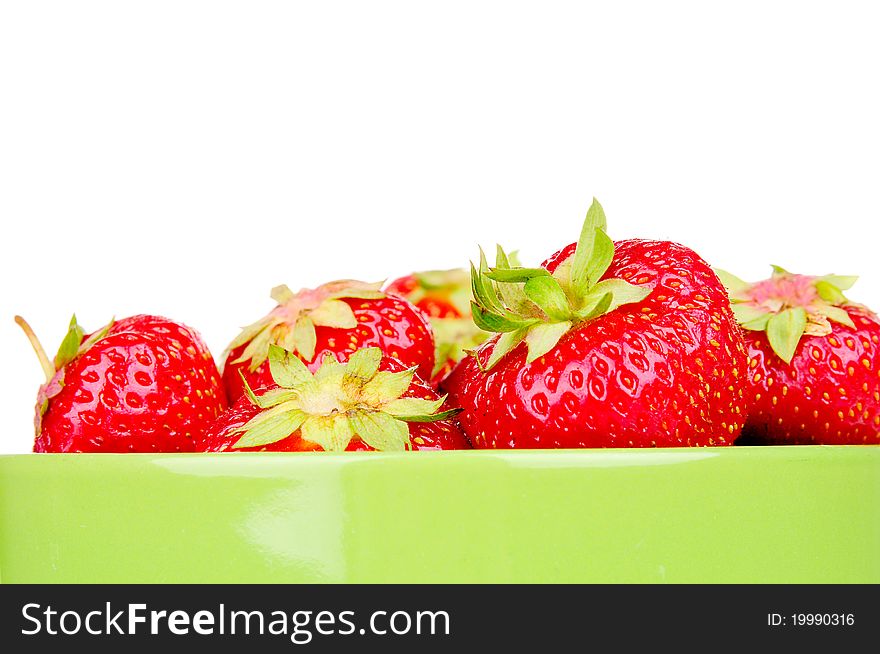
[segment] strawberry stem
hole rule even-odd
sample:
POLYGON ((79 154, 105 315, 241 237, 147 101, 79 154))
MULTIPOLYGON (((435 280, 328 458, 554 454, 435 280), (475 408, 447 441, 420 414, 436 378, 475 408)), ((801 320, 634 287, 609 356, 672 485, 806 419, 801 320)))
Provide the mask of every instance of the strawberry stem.
POLYGON ((471 273, 473 300, 471 308, 474 323, 483 331, 501 333, 484 368, 488 371, 504 356, 524 341, 528 347, 526 363, 530 363, 548 353, 573 326, 599 317, 617 309, 621 305, 639 303, 651 293, 651 288, 632 284, 622 278, 604 278, 613 261, 615 245, 606 232, 607 221, 601 205, 594 199, 585 219, 575 251, 551 274, 546 268, 528 268, 510 265, 510 259, 499 245, 495 267, 490 268, 481 248, 479 266, 471 265, 471 273))
POLYGON ((14 318, 15 321, 24 332, 37 356, 46 378, 46 382, 50 382, 56 373, 55 367, 50 360, 32 328, 21 316, 16 315, 14 318))

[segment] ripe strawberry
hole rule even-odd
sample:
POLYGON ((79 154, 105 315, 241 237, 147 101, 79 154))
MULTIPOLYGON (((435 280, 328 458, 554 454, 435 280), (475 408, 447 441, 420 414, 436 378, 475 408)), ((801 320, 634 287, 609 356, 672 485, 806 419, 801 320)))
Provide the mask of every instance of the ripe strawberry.
POLYGON ((842 293, 855 283, 856 277, 830 275, 819 277, 792 274, 775 266, 772 278, 751 285, 724 271, 717 271, 730 292, 733 311, 743 327, 750 360, 748 377, 754 396, 744 434, 745 439, 782 444, 880 444, 880 320, 866 307, 849 302, 842 293))
POLYGON ((201 435, 226 406, 218 371, 210 353, 198 334, 188 327, 161 317, 138 315, 110 323, 87 337, 74 317, 54 361, 50 361, 29 325, 20 317, 15 318, 31 341, 46 375, 46 382, 39 390, 35 420, 36 436, 34 452, 173 452, 194 450, 194 438, 201 435))
POLYGON ((463 269, 452 270, 419 272, 392 281, 386 288, 386 292, 405 298, 427 315, 433 330, 435 345, 435 363, 431 378, 432 386, 437 386, 442 380, 465 355, 467 351, 476 348, 491 335, 476 326, 471 316, 470 303, 472 299, 469 274, 463 269))
POLYGON ((441 318, 459 318, 470 315, 470 277, 464 269, 419 272, 396 279, 386 286, 385 291, 407 299, 430 317, 441 318))
POLYGON ((276 287, 270 296, 279 304, 268 315, 246 328, 228 346, 223 369, 223 381, 229 403, 233 404, 244 392, 243 377, 252 388, 264 387, 272 382, 267 358, 269 344, 279 345, 297 354, 314 373, 326 354, 332 354, 343 362, 354 352, 362 347, 376 346, 408 367, 416 366, 421 377, 428 379, 433 367, 433 337, 427 320, 412 304, 400 298, 378 291, 380 285, 347 280, 326 284, 314 290, 304 289, 295 295, 285 286, 276 287))
POLYGON ((479 269, 472 269, 474 319, 482 328, 500 333, 457 366, 442 386, 449 392, 451 405, 465 409, 458 419, 474 447, 530 448, 715 445, 731 444, 744 423, 746 404, 739 386, 747 364, 743 341, 728 304, 724 288, 709 266, 692 250, 671 242, 630 240, 613 243, 607 235, 603 209, 595 200, 587 215, 579 241, 558 252, 537 269, 510 267, 500 247, 495 269, 488 267, 482 254, 479 269))
POLYGON ((415 368, 407 368, 375 347, 361 349, 351 354, 347 363, 340 363, 329 354, 313 375, 296 355, 272 344, 267 355, 273 382, 270 388, 255 392, 246 385, 246 393, 214 423, 199 446, 205 451, 254 451, 431 450, 468 448, 467 442, 457 425, 450 419, 455 411, 437 412, 445 401, 415 375, 415 368))

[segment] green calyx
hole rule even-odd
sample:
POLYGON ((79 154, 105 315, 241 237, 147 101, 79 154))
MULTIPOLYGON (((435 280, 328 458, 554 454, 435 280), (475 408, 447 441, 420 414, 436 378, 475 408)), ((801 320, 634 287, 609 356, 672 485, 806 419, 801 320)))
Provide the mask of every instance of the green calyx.
POLYGON ((852 287, 858 278, 854 276, 828 275, 817 277, 793 274, 775 264, 770 279, 751 284, 724 270, 714 269, 728 293, 732 310, 738 322, 744 329, 765 332, 770 345, 775 354, 786 363, 790 363, 803 335, 826 336, 832 332, 831 321, 853 328, 854 324, 844 307, 850 303, 843 292, 852 287))
POLYGON ((54 358, 50 360, 35 333, 25 319, 20 316, 15 316, 15 321, 26 335, 39 360, 48 384, 70 362, 89 349, 98 341, 103 338, 114 324, 114 319, 97 331, 84 341, 85 332, 78 323, 75 314, 71 318, 67 332, 54 358))
POLYGON ((607 225, 603 209, 595 198, 586 216, 574 254, 561 264, 552 274, 544 268, 527 268, 512 264, 508 255, 498 245, 494 267, 489 267, 481 249, 479 267, 471 266, 471 280, 473 296, 472 311, 474 322, 482 330, 501 334, 485 367, 488 371, 521 342, 525 342, 528 348, 526 360, 529 364, 550 351, 572 327, 607 314, 625 304, 642 302, 650 293, 650 288, 631 284, 619 278, 602 279, 614 257, 614 243, 606 233, 607 225))
MULTIPOLYGON (((429 317, 435 342, 435 364, 431 377, 438 375, 450 361, 457 362, 463 359, 469 351, 474 349, 487 340, 491 335, 476 326, 471 316, 471 304, 473 297, 471 288, 470 273, 464 269, 420 271, 413 275, 417 283, 415 288, 407 295, 407 299, 415 305, 427 298, 433 298, 445 301, 452 305, 461 317, 429 317)), ((516 253, 511 253, 510 259, 515 260, 516 253)))
POLYGON ((438 374, 443 370, 450 360, 456 363, 466 357, 468 352, 476 348, 490 337, 489 333, 477 327, 471 317, 465 318, 430 318, 435 341, 435 366, 432 372, 432 377, 438 374))
POLYGON ((470 314, 470 304, 471 298, 469 273, 464 269, 452 269, 450 270, 435 270, 418 272, 414 274, 417 284, 416 288, 407 296, 408 300, 414 304, 429 296, 440 296, 447 300, 463 316, 470 314))
POLYGON ((66 365, 88 350, 96 343, 107 335, 114 323, 112 319, 108 324, 95 332, 84 341, 85 332, 79 325, 74 314, 69 324, 68 330, 54 358, 50 360, 34 331, 24 318, 15 315, 15 321, 25 334, 38 358, 46 380, 38 392, 37 410, 35 418, 35 425, 36 435, 40 434, 42 417, 48 409, 50 399, 59 394, 64 386, 64 370, 66 365))
POLYGON ((71 318, 68 330, 53 361, 56 370, 60 370, 74 359, 90 349, 95 343, 104 338, 115 323, 115 318, 95 332, 84 341, 85 331, 78 323, 75 314, 71 318))
POLYGON ((278 387, 257 396, 245 381, 246 396, 262 411, 236 431, 242 435, 232 448, 257 447, 283 440, 298 431, 303 439, 319 445, 326 451, 344 451, 353 438, 358 438, 377 451, 401 451, 411 448, 408 422, 433 422, 447 419, 456 414, 457 410, 440 411, 446 396, 433 400, 402 397, 412 384, 415 368, 397 372, 379 371, 382 354, 380 348, 364 348, 354 352, 347 363, 339 363, 331 355, 325 358, 320 368, 313 375, 295 354, 275 345, 268 345, 268 359, 272 376, 278 387))
POLYGON ((342 280, 324 285, 314 290, 304 289, 295 295, 286 285, 275 286, 270 295, 278 304, 267 316, 243 329, 227 348, 226 354, 244 345, 244 350, 232 363, 249 362, 249 370, 254 371, 267 360, 270 343, 298 354, 308 362, 314 359, 316 344, 316 327, 354 329, 358 324, 352 308, 342 299, 380 299, 386 297, 380 290, 382 283, 367 283, 350 280, 342 280))

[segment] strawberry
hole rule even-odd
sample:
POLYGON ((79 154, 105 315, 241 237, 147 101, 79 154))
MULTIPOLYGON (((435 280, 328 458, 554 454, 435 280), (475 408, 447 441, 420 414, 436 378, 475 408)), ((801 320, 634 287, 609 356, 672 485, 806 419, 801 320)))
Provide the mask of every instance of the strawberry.
POLYGON ((340 363, 329 353, 314 373, 294 354, 274 345, 269 345, 268 359, 272 383, 270 388, 254 391, 245 383, 245 394, 217 420, 199 446, 205 451, 257 451, 430 450, 467 448, 468 444, 458 426, 450 419, 455 411, 438 411, 445 401, 415 375, 415 368, 407 368, 375 347, 360 349, 350 355, 346 363, 340 363))
POLYGON ((394 280, 385 288, 386 292, 405 298, 427 315, 433 330, 435 345, 435 363, 431 378, 431 385, 436 387, 468 350, 476 348, 491 335, 477 327, 471 316, 470 303, 472 298, 469 273, 463 269, 452 270, 419 272, 394 280))
POLYGON ((314 290, 304 289, 295 295, 284 285, 274 288, 270 296, 279 304, 267 315, 243 330, 227 349, 223 371, 223 380, 230 406, 244 393, 243 378, 253 389, 272 384, 268 358, 269 344, 279 345, 299 356, 313 373, 320 366, 325 355, 332 354, 342 362, 361 347, 375 346, 407 367, 416 366, 422 378, 429 378, 434 364, 434 345, 430 326, 422 313, 406 300, 378 291, 381 285, 345 280, 326 284, 314 290))
POLYGON ((471 298, 469 273, 463 269, 418 272, 399 278, 387 284, 385 291, 407 299, 430 317, 437 318, 460 318, 470 315, 470 304, 471 298))
POLYGON ((485 330, 499 333, 458 365, 443 384, 452 405, 463 408, 459 421, 474 447, 531 448, 714 445, 730 445, 741 432, 747 403, 739 383, 748 365, 742 337, 732 315, 723 286, 709 266, 693 251, 676 243, 642 240, 610 241, 602 208, 595 200, 587 214, 579 241, 557 252, 539 268, 513 267, 500 247, 495 268, 489 268, 481 252, 479 269, 472 268, 474 321, 485 330))
POLYGON ((50 361, 29 325, 16 315, 16 322, 22 327, 37 353, 46 376, 46 382, 39 390, 35 420, 36 436, 34 452, 167 452, 194 451, 194 438, 199 437, 226 406, 218 371, 210 353, 198 334, 187 326, 156 316, 139 315, 115 321, 87 336, 74 318, 54 360, 50 361))
POLYGON ((744 330, 749 359, 748 381, 752 387, 754 398, 743 437, 751 441, 787 444, 880 444, 880 322, 875 314, 865 307, 851 302, 842 294, 855 283, 857 277, 832 275, 818 277, 792 274, 774 265, 773 276, 751 285, 725 271, 717 271, 730 292, 733 311, 744 330))

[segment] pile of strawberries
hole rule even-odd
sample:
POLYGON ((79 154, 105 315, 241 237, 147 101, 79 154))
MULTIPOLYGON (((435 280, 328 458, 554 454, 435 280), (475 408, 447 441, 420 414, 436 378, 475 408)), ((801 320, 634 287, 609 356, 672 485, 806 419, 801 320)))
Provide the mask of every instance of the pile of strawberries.
POLYGON ((602 207, 594 200, 577 241, 555 253, 538 268, 525 267, 499 247, 492 267, 483 253, 470 270, 420 272, 384 285, 345 280, 294 293, 284 285, 271 291, 276 306, 229 343, 220 373, 204 342, 193 329, 165 318, 143 315, 117 320, 88 335, 73 319, 56 356, 50 360, 25 321, 17 317, 39 357, 47 379, 37 395, 35 452, 119 452, 417 450, 480 448, 553 448, 718 446, 733 444, 880 444, 880 323, 874 313, 844 297, 855 277, 795 275, 775 266, 771 278, 752 285, 710 266, 690 248, 668 241, 610 240, 602 207))

